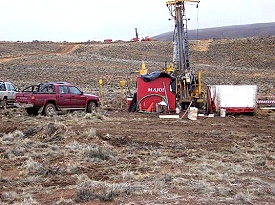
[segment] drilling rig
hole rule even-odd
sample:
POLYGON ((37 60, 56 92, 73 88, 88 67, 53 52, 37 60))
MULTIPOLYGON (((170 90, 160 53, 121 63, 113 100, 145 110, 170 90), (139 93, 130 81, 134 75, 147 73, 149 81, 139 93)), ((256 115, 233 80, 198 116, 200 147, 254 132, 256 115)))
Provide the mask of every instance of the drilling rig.
POLYGON ((130 41, 135 42, 139 41, 139 35, 136 27, 135 30, 135 37, 131 39, 133 40, 130 41))
POLYGON ((202 88, 201 72, 198 72, 191 64, 189 60, 189 48, 187 32, 187 19, 185 13, 185 3, 190 2, 198 4, 201 1, 193 0, 178 0, 176 1, 167 1, 166 4, 169 10, 175 25, 173 39, 173 59, 171 63, 165 63, 165 68, 161 71, 155 71, 148 74, 144 64, 139 72, 140 74, 137 78, 137 82, 136 84, 137 88, 136 97, 134 97, 128 110, 152 112, 155 110, 156 112, 160 112, 158 105, 162 105, 166 104, 167 108, 162 110, 164 112, 169 113, 180 110, 187 110, 191 105, 200 108, 204 108, 205 102, 204 92, 202 88))
POLYGON ((171 16, 174 21, 173 47, 173 62, 169 65, 166 63, 164 71, 165 72, 169 73, 176 78, 176 100, 179 107, 185 109, 192 104, 195 106, 200 108, 204 106, 205 102, 204 92, 202 86, 201 72, 196 70, 191 64, 189 58, 189 47, 187 31, 187 18, 185 12, 185 3, 194 3, 198 6, 200 1, 196 0, 179 0, 175 1, 167 1, 166 5, 168 8, 171 16))

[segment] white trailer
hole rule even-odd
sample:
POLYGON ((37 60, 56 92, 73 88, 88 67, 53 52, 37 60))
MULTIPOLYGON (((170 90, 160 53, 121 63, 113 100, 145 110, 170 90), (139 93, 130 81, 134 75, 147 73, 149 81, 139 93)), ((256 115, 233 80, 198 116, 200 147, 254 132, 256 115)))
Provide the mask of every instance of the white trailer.
POLYGON ((210 85, 209 88, 211 95, 211 99, 214 104, 216 112, 220 112, 221 109, 225 109, 227 114, 228 113, 241 113, 248 112, 252 113, 254 112, 256 107, 257 107, 257 92, 258 88, 257 85, 210 85))

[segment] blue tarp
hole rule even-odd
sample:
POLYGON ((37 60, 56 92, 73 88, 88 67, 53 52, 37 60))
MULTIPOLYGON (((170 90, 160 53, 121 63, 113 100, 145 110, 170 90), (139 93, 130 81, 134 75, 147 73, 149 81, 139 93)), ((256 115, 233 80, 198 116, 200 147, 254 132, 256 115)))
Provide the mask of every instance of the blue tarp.
POLYGON ((160 77, 167 77, 172 79, 175 78, 170 75, 169 74, 158 71, 156 71, 143 75, 141 75, 141 78, 146 82, 152 81, 157 78, 160 77))

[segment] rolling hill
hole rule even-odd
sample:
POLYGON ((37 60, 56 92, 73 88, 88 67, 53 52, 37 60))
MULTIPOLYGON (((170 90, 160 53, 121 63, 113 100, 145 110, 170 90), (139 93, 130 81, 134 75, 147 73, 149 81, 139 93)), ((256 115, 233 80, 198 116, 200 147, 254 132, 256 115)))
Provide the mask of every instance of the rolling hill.
MULTIPOLYGON (((221 27, 210 28, 190 30, 188 32, 188 38, 191 40, 217 39, 232 38, 230 39, 243 38, 251 37, 266 36, 271 36, 275 35, 275 22, 271 22, 273 23, 260 23, 256 24, 238 25, 229 26, 221 27)), ((171 31, 152 37, 154 40, 163 41, 172 41, 173 36, 173 32, 171 31)))

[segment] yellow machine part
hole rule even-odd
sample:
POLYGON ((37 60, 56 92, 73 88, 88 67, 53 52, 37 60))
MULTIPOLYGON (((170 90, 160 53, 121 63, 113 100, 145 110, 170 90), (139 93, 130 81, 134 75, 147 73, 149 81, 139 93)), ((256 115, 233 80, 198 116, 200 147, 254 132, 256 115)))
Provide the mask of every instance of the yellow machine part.
POLYGON ((137 71, 134 71, 134 73, 137 73, 141 75, 146 75, 148 73, 148 69, 146 69, 146 66, 144 62, 142 62, 141 67, 141 69, 137 71))
POLYGON ((166 4, 169 5, 173 5, 177 3, 184 2, 193 2, 198 3, 201 1, 197 0, 177 0, 175 1, 166 1, 166 4))
POLYGON ((198 79, 198 83, 196 84, 192 84, 193 88, 193 92, 191 93, 191 97, 193 98, 197 98, 197 99, 202 97, 202 72, 200 71, 198 71, 197 75, 198 79))
POLYGON ((166 65, 163 71, 163 72, 168 73, 173 73, 174 71, 174 65, 172 62, 170 65, 166 65))
POLYGON ((141 67, 140 71, 139 69, 139 74, 142 75, 146 75, 148 73, 148 69, 147 71, 146 66, 144 62, 142 62, 141 67))

